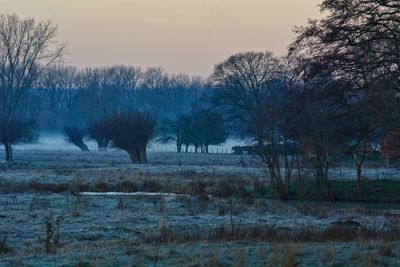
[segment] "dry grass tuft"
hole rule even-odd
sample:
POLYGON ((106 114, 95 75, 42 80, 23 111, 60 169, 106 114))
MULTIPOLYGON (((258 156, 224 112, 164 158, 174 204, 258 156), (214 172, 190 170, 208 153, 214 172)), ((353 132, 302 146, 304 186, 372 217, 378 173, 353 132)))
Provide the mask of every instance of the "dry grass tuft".
POLYGON ((7 241, 7 236, 5 236, 0 242, 0 254, 4 254, 11 253, 12 251, 12 249, 8 246, 7 241))
POLYGON ((275 266, 288 267, 294 267, 298 266, 297 261, 296 259, 299 254, 297 247, 296 247, 292 245, 278 245, 274 243, 273 242, 271 249, 271 253, 269 261, 268 266, 275 267, 275 266))
POLYGON ((378 251, 379 255, 386 257, 394 257, 395 255, 393 251, 392 244, 388 242, 384 241, 379 245, 378 251))
POLYGON ((378 256, 374 254, 368 253, 365 256, 365 266, 368 267, 373 267, 380 266, 378 258, 378 256))
POLYGON ((39 241, 43 243, 45 250, 47 254, 51 253, 56 252, 60 244, 60 227, 62 219, 61 216, 54 220, 52 216, 46 216, 45 219, 45 233, 44 237, 39 237, 39 241))
POLYGON ((237 267, 245 267, 246 265, 246 253, 244 249, 240 249, 234 254, 236 255, 234 261, 234 266, 237 267))
POLYGON ((335 251, 332 249, 328 248, 323 251, 322 259, 321 259, 323 263, 328 264, 332 264, 330 263, 334 262, 335 258, 335 251))

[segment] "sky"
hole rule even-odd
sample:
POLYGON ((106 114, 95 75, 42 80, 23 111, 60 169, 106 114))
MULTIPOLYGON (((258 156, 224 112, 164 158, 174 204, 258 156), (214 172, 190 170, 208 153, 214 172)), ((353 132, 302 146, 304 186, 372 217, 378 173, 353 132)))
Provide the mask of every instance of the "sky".
POLYGON ((24 17, 32 17, 38 20, 50 20, 58 26, 58 40, 67 43, 69 53, 66 57, 66 63, 81 68, 92 66, 104 66, 123 64, 143 67, 160 66, 170 73, 185 73, 207 77, 212 73, 214 65, 224 60, 234 53, 248 51, 272 51, 277 57, 285 54, 288 46, 294 37, 293 30, 294 26, 306 25, 308 18, 320 18, 317 6, 321 0, 0 0, 0 14, 14 13, 24 17))

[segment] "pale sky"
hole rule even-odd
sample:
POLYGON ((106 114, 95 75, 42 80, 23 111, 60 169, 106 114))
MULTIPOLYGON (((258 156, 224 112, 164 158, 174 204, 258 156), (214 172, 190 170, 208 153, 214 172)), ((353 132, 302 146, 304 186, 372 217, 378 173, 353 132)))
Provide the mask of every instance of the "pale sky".
POLYGON ((212 73, 214 65, 235 52, 271 50, 278 56, 285 54, 287 47, 294 38, 293 29, 294 25, 305 25, 308 18, 320 17, 317 6, 322 0, 0 0, 0 13, 15 13, 23 17, 33 17, 37 19, 49 19, 59 26, 59 40, 67 43, 70 54, 66 57, 67 63, 81 68, 89 66, 103 66, 121 64, 145 67, 154 66, 161 66, 168 72, 207 76, 212 73))

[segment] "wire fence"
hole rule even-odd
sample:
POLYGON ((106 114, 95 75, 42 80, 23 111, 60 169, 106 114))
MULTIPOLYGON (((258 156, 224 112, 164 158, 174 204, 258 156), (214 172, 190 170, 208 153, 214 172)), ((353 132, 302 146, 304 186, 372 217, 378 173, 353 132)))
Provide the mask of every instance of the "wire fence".
MULTIPOLYGON (((161 152, 178 152, 176 145, 170 145, 158 144, 154 143, 152 144, 151 144, 148 150, 150 151, 161 152)), ((223 146, 210 146, 208 149, 208 153, 206 154, 217 154, 221 155, 226 154, 232 154, 232 149, 231 147, 223 146)), ((181 152, 186 153, 196 153, 196 151, 194 147, 193 146, 189 146, 186 152, 186 146, 182 146, 181 152)), ((202 153, 200 148, 198 148, 197 153, 202 153)))

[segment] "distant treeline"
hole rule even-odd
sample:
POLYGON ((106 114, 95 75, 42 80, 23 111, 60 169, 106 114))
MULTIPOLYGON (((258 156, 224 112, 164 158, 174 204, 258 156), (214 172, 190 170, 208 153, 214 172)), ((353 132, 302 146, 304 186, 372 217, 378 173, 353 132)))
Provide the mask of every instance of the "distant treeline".
POLYGON ((35 120, 40 130, 54 130, 59 131, 66 127, 82 127, 105 114, 112 114, 118 110, 130 110, 135 109, 144 110, 153 114, 158 121, 166 119, 175 119, 177 115, 189 112, 192 104, 199 99, 206 86, 205 81, 200 77, 191 77, 185 74, 172 75, 168 74, 161 68, 150 68, 144 71, 139 68, 121 65, 117 66, 79 70, 75 67, 61 65, 46 69, 40 77, 25 94, 22 103, 19 107, 19 116, 35 120))

